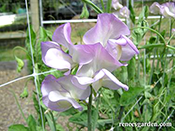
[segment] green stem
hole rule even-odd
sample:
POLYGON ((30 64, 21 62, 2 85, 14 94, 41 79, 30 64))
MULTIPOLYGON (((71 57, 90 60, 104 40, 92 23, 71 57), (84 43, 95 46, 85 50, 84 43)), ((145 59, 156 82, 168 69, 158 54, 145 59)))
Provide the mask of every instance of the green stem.
POLYGON ((26 122, 27 124, 27 119, 24 114, 24 112, 23 112, 21 107, 16 96, 14 91, 12 90, 10 90, 12 93, 14 97, 18 108, 21 113, 22 116, 26 122))
MULTIPOLYGON (((170 38, 172 34, 173 23, 172 19, 170 22, 170 38)), ((168 42, 168 44, 169 44, 169 43, 168 42)))
POLYGON ((97 6, 92 2, 89 0, 81 0, 91 6, 97 13, 103 13, 103 11, 97 6))
POLYGON ((17 45, 14 49, 13 47, 13 55, 15 58, 15 50, 19 49, 25 52, 29 59, 31 60, 31 58, 26 49, 22 47, 18 46, 17 45))
POLYGON ((170 43, 171 39, 175 36, 175 33, 173 33, 169 39, 167 43, 170 43))
POLYGON ((120 122, 124 111, 125 106, 121 106, 119 115, 118 119, 120 122))
POLYGON ((164 88, 165 84, 165 72, 167 65, 167 59, 168 48, 172 49, 174 49, 175 51, 175 47, 171 46, 170 45, 170 40, 172 39, 171 36, 172 29, 173 23, 171 20, 170 23, 171 21, 170 26, 170 37, 169 35, 170 38, 167 43, 166 47, 169 47, 167 48, 165 48, 165 54, 164 58, 165 56, 164 61, 164 62, 163 72, 164 70, 163 74, 162 85, 164 88))
POLYGON ((111 13, 111 6, 112 0, 108 0, 107 5, 106 13, 107 11, 107 13, 111 13))
MULTIPOLYGON (((170 77, 168 81, 168 86, 167 84, 168 89, 169 89, 171 82, 172 77, 174 73, 174 71, 173 69, 170 75, 170 77)), ((175 66, 175 62, 173 58, 173 62, 172 69, 174 64, 175 66)))
POLYGON ((102 92, 101 91, 103 98, 108 105, 110 109, 111 107, 112 112, 115 112, 115 110, 111 104, 108 100, 108 99, 104 93, 102 92))
POLYGON ((147 45, 144 45, 137 48, 140 49, 144 49, 148 48, 161 47, 165 47, 165 45, 163 44, 151 44, 147 45))
MULTIPOLYGON (((149 84, 151 84, 154 70, 155 66, 155 58, 156 52, 159 50, 155 49, 154 48, 154 52, 153 56, 154 56, 152 64, 151 72, 149 84)), ((161 14, 159 21, 158 32, 160 32, 161 25, 162 21, 162 16, 161 14)), ((159 42, 159 36, 157 34, 157 42, 159 42)), ((158 60, 158 57, 157 58, 158 60)))
POLYGON ((100 0, 103 11, 104 13, 105 11, 104 4, 103 0, 100 0))
POLYGON ((168 45, 165 46, 171 49, 175 50, 175 47, 168 45))
POLYGON ((138 55, 138 65, 137 69, 138 67, 137 78, 138 81, 137 81, 140 86, 140 80, 139 82, 140 76, 140 55, 138 55))
POLYGON ((52 112, 50 112, 51 118, 52 118, 54 131, 56 131, 56 125, 54 117, 52 112))
POLYGON ((144 53, 143 58, 144 56, 143 61, 143 71, 144 83, 143 81, 144 84, 145 89, 146 87, 146 58, 147 60, 146 55, 146 50, 144 50, 144 53))
POLYGON ((91 89, 91 93, 89 97, 88 108, 88 112, 87 110, 88 114, 88 131, 92 131, 92 123, 91 119, 92 107, 92 86, 91 89))
POLYGON ((155 33, 162 39, 164 44, 166 45, 166 42, 163 36, 157 31, 148 27, 137 27, 133 28, 130 30, 139 28, 146 29, 147 29, 155 33))

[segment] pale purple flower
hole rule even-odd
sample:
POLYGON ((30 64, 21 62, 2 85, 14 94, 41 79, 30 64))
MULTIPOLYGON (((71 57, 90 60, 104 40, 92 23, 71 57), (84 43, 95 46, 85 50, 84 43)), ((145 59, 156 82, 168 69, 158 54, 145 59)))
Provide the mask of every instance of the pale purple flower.
POLYGON ((52 39, 53 41, 67 48, 68 50, 70 47, 70 45, 73 45, 70 38, 71 38, 71 28, 70 23, 65 23, 67 24, 64 24, 58 27, 53 34, 52 39))
POLYGON ((42 59, 45 64, 50 67, 61 70, 71 70, 72 66, 74 65, 72 59, 70 55, 65 53, 56 42, 50 41, 46 42, 42 42, 41 44, 42 54, 42 59))
POLYGON ((154 14, 159 14, 165 16, 163 17, 171 18, 175 18, 175 2, 167 2, 161 5, 159 3, 155 2, 151 5, 150 10, 150 12, 154 14))
POLYGON ((98 17, 96 26, 91 29, 87 32, 86 33, 83 38, 85 44, 92 44, 100 42, 105 49, 109 52, 114 59, 121 60, 130 60, 134 55, 139 53, 138 49, 136 47, 130 39, 125 36, 130 34, 130 32, 127 26, 121 21, 113 14, 109 14, 105 13, 103 14, 98 15, 98 17))
POLYGON ((66 23, 58 27, 55 31, 52 38, 53 41, 42 42, 41 44, 42 54, 42 59, 44 63, 48 66, 59 70, 66 71, 68 70, 67 74, 69 74, 71 69, 77 64, 85 64, 92 60, 93 55, 85 53, 87 52, 85 48, 83 46, 79 45, 73 45, 70 38, 71 32, 71 30, 70 23, 66 23), (63 46, 69 50, 69 54, 65 53, 61 47, 62 46, 63 46))
POLYGON ((52 75, 48 75, 44 80, 42 83, 41 87, 42 97, 43 102, 46 106, 52 110, 60 112, 63 111, 67 110, 72 107, 73 107, 76 109, 81 110, 83 109, 77 101, 78 100, 85 100, 90 94, 90 88, 85 88, 88 86, 82 86, 76 87, 72 82, 72 76, 70 75, 62 77, 57 79, 53 76, 52 75))
POLYGON ((172 30, 172 34, 173 32, 175 35, 175 28, 173 28, 172 30))
POLYGON ((71 69, 74 65, 74 64, 70 55, 64 52, 60 46, 60 45, 66 47, 68 50, 72 44, 73 45, 70 39, 70 31, 71 33, 70 23, 66 23, 68 24, 64 24, 58 27, 55 31, 52 38, 53 41, 43 42, 41 43, 42 57, 43 62, 48 66, 56 69, 63 70, 68 70, 69 73, 71 69))
POLYGON ((81 64, 80 63, 79 68, 76 75, 79 76, 83 76, 94 77, 94 74, 100 70, 102 69, 106 69, 110 71, 111 72, 118 68, 122 66, 124 66, 127 64, 123 64, 118 61, 119 60, 114 59, 104 47, 99 43, 91 45, 84 45, 82 46, 87 46, 89 50, 87 50, 93 57, 91 61, 88 62, 90 63, 85 64, 81 64))
POLYGON ((130 14, 130 13, 129 9, 125 6, 123 7, 119 10, 115 12, 114 11, 114 15, 117 15, 115 16, 120 17, 129 18, 130 14))
POLYGON ((112 0, 112 7, 116 10, 121 9, 123 7, 119 2, 118 0, 112 0))
POLYGON ((72 80, 75 85, 77 86, 82 85, 86 86, 87 85, 92 84, 93 89, 97 92, 100 88, 100 87, 104 87, 114 90, 118 90, 116 89, 122 88, 127 91, 129 88, 128 86, 120 82, 112 73, 105 69, 101 69, 101 70, 95 73, 93 77, 81 76, 77 76, 79 75, 74 76, 72 80))
POLYGON ((168 18, 175 18, 175 2, 167 2, 161 5, 164 7, 160 9, 163 16, 164 16, 168 18))
POLYGON ((92 84, 93 87, 95 91, 98 91, 99 88, 103 86, 104 86, 111 89, 116 90, 120 88, 125 88, 123 89, 128 90, 128 86, 125 85, 118 81, 118 79, 110 73, 121 66, 125 66, 127 64, 123 64, 118 61, 119 60, 114 59, 104 47, 99 43, 91 45, 85 45, 83 46, 88 46, 89 50, 88 50, 90 54, 91 54, 95 57, 89 63, 81 65, 80 63, 79 68, 76 74, 77 75, 73 77, 74 79, 74 83, 76 86, 81 85, 87 85, 92 84))
POLYGON ((41 46, 42 50, 42 57, 43 61, 47 66, 61 70, 68 70, 66 76, 57 79, 50 75, 46 77, 42 84, 41 90, 43 97, 43 101, 46 106, 51 109, 57 111, 63 111, 68 109, 73 106, 75 108, 81 110, 82 108, 76 100, 83 100, 87 98, 90 94, 90 90, 89 85, 91 84, 96 92, 103 86, 114 90, 121 88, 128 90, 128 86, 120 82, 111 72, 120 67, 121 66, 126 66, 127 64, 118 61, 127 61, 131 59, 134 55, 139 53, 136 47, 129 38, 125 36, 131 34, 127 26, 114 15, 105 13, 99 15, 96 26, 88 31, 83 38, 85 45, 73 45, 70 38, 71 32, 71 28, 69 23, 63 25, 58 27, 54 33, 52 39, 54 41, 42 42, 41 46), (77 66, 79 67, 77 71, 76 76, 69 75, 71 70, 77 66), (62 46, 63 46, 69 50, 69 54, 63 51, 62 46))
POLYGON ((119 14, 120 17, 129 18, 130 13, 129 9, 125 6, 121 8, 119 12, 120 16, 119 14))
POLYGON ((158 2, 154 2, 150 7, 150 12, 153 14, 161 14, 160 10, 161 6, 158 2))

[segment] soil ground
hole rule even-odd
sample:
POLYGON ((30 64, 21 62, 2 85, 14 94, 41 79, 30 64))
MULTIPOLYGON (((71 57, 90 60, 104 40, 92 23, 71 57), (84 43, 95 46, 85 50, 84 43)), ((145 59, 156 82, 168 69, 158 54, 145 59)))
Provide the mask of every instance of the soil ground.
MULTIPOLYGON (((0 88, 0 114, 1 112, 0 119, 0 131, 7 131, 9 126, 13 124, 25 124, 25 121, 20 113, 18 108, 14 97, 12 93, 12 89, 14 91, 17 97, 23 111, 26 116, 26 117, 30 114, 36 113, 35 112, 33 105, 32 96, 32 92, 35 88, 35 87, 32 81, 29 81, 28 84, 28 89, 29 95, 27 99, 23 99, 19 97, 22 92, 25 85, 25 81, 26 83, 27 79, 22 79, 24 80, 17 81, 8 85, 1 87, 0 88)), ((25 75, 27 75, 27 71, 23 70, 22 73, 17 73, 15 65, 15 62, 0 62, 0 84, 2 84, 25 75)))
MULTIPOLYGON (((7 131, 9 126, 15 124, 23 124, 27 126, 25 121, 22 116, 19 110, 14 97, 12 91, 14 91, 17 97, 23 111, 26 117, 27 117, 31 114, 35 117, 36 117, 36 113, 34 107, 32 98, 32 94, 35 89, 34 81, 30 80, 27 85, 29 94, 29 96, 28 97, 23 99, 19 97, 21 96, 20 95, 23 91, 27 79, 23 79, 2 87, 0 87, 0 131, 7 131)), ((28 75, 27 68, 27 67, 24 68, 21 73, 17 73, 16 69, 16 65, 15 61, 11 61, 9 62, 0 62, 0 85, 20 77, 28 75)), ((60 116, 57 121, 65 130, 66 131, 72 130, 76 130, 76 125, 73 124, 68 122, 69 117, 66 117, 60 116)), ((82 131, 86 131, 88 129, 83 128, 82 131)), ((49 127, 45 130, 50 131, 49 127)))

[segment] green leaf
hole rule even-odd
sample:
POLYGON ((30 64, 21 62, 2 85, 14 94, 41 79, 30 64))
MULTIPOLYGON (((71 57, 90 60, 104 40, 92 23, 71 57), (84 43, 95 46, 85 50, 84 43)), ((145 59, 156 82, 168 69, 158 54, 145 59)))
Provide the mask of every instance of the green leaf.
POLYGON ((47 39, 47 34, 46 30, 42 27, 40 27, 40 40, 42 41, 46 41, 47 39))
POLYGON ((36 126, 36 131, 43 131, 43 128, 40 126, 36 126))
POLYGON ((60 116, 68 116, 73 115, 79 112, 77 110, 76 111, 73 107, 71 108, 70 109, 60 113, 60 116))
POLYGON ((58 124, 56 126, 56 130, 59 131, 65 131, 65 130, 62 125, 58 124))
POLYGON ((141 13, 140 13, 138 21, 143 21, 141 20, 147 19, 147 18, 149 14, 149 7, 148 6, 144 6, 141 13))
POLYGON ((107 5, 106 13, 107 11, 107 13, 111 13, 111 8, 112 0, 108 0, 107 5))
POLYGON ((24 89, 22 93, 20 95, 21 98, 27 98, 28 96, 28 92, 27 87, 28 86, 24 87, 24 89))
MULTIPOLYGON (((80 112, 69 118, 69 121, 76 124, 87 127, 87 110, 83 110, 85 111, 80 112)), ((98 110, 96 108, 92 108, 92 113, 91 111, 92 115, 91 121, 92 119, 92 126, 94 130, 96 126, 96 125, 93 124, 96 123, 96 122, 98 118, 98 110)))
POLYGON ((129 6, 130 14, 130 18, 133 23, 134 25, 135 23, 135 13, 131 3, 131 0, 129 0, 129 6))
POLYGON ((147 91, 144 92, 145 98, 151 98, 153 96, 147 91))
POLYGON ((41 106, 42 113, 42 117, 41 119, 41 114, 39 104, 37 99, 35 95, 35 93, 33 93, 33 98, 34 106, 38 116, 38 120, 36 121, 38 121, 40 126, 42 125, 42 118, 44 122, 44 126, 45 125, 45 121, 46 123, 44 115, 45 109, 41 106))
POLYGON ((51 31, 47 30, 46 31, 47 35, 50 41, 51 39, 52 41, 52 37, 53 33, 51 31))
MULTIPOLYGON (((32 47, 33 49, 36 41, 36 33, 34 31, 32 26, 30 26, 30 30, 31 40, 32 47)), ((27 44, 28 43, 30 42, 29 33, 29 27, 27 30, 27 38, 26 36, 27 40, 27 44)))
POLYGON ((55 125, 55 121, 53 121, 54 117, 52 120, 52 116, 50 116, 54 114, 51 114, 51 112, 48 113, 46 113, 45 116, 47 120, 51 131, 55 131, 56 129, 55 125))
POLYGON ((120 104, 123 106, 129 106, 127 105, 131 104, 136 101, 137 96, 141 95, 141 94, 144 90, 144 88, 138 87, 130 87, 128 91, 123 92, 123 93, 120 99, 120 104))
POLYGON ((30 131, 29 128, 28 128, 21 124, 14 124, 16 125, 11 125, 8 129, 8 131, 30 131))
POLYGON ((129 80, 133 80, 135 77, 136 71, 135 64, 136 66, 136 61, 134 57, 129 61, 128 67, 127 65, 128 77, 129 80))
POLYGON ((157 40, 157 37, 156 36, 152 36, 151 38, 150 36, 149 42, 150 44, 154 44, 157 40))
POLYGON ((15 55, 15 59, 17 63, 17 71, 20 72, 21 72, 22 68, 24 67, 24 63, 23 60, 22 60, 16 56, 15 55))
POLYGON ((76 75, 78 68, 79 70, 79 65, 76 65, 71 71, 72 76, 73 75, 76 75))
MULTIPOLYGON (((62 75, 64 74, 60 71, 58 70, 56 71, 49 73, 53 75, 57 78, 64 76, 62 75)), ((52 68, 51 70, 53 70, 52 68)))
POLYGON ((27 119, 28 126, 30 130, 31 131, 36 131, 36 127, 37 125, 35 120, 33 116, 31 115, 29 115, 29 117, 27 119))
POLYGON ((80 16, 81 19, 86 18, 90 17, 89 16, 89 12, 87 8, 86 3, 84 3, 84 5, 82 9, 82 12, 80 16))
MULTIPOLYGON (((32 48, 33 54, 32 54, 33 56, 35 52, 34 49, 35 51, 36 39, 36 35, 31 25, 29 29, 28 27, 27 31, 26 44, 26 48, 28 52, 28 56, 30 56, 31 56, 31 48, 32 48), (30 45, 30 37, 28 37, 31 36, 31 43, 32 47, 30 45), (30 28, 30 35, 29 34, 29 30, 30 28)), ((29 57, 28 57, 29 61, 29 64, 31 62, 31 58, 29 57)))
MULTIPOLYGON (((128 76, 127 67, 123 66, 122 68, 121 66, 121 82, 126 83, 128 82, 128 76)), ((117 76, 116 75, 116 77, 117 77, 117 76)))

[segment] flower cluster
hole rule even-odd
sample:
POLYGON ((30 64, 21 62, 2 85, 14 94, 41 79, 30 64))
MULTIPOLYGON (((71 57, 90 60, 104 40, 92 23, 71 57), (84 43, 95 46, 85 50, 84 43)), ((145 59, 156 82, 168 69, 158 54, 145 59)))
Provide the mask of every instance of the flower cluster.
POLYGON ((130 60, 134 55, 140 53, 136 47, 129 38, 125 37, 131 34, 127 26, 114 15, 105 13, 98 15, 97 24, 93 28, 86 32, 83 38, 84 44, 74 45, 71 41, 71 30, 70 23, 63 24, 56 29, 54 33, 51 41, 43 42, 41 43, 42 55, 42 59, 45 64, 50 67, 66 72, 63 77, 56 79, 54 76, 50 75, 47 76, 42 83, 41 88, 43 99, 43 103, 49 108, 56 111, 64 111, 68 109, 72 106, 77 109, 82 110, 82 108, 78 102, 80 100, 84 100, 88 98, 91 92, 91 86, 97 93, 100 87, 105 87, 114 90, 121 88, 128 91, 128 86, 120 82, 111 72, 122 66, 127 66, 126 62, 130 60), (77 69, 75 75, 71 73, 72 71, 77 69), (68 53, 63 50, 68 49, 68 53), (121 63, 122 60, 126 63, 121 63))
POLYGON ((113 13, 118 17, 119 17, 129 18, 130 12, 129 10, 126 6, 122 7, 124 6, 120 4, 118 0, 112 0, 112 6, 116 11, 113 13))
POLYGON ((155 2, 150 6, 150 12, 153 14, 157 14, 165 16, 163 17, 171 18, 175 18, 175 2, 167 2, 161 5, 159 3, 155 2))

